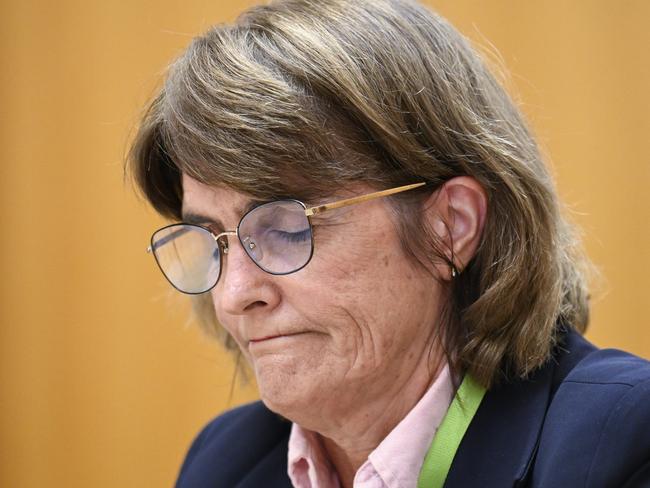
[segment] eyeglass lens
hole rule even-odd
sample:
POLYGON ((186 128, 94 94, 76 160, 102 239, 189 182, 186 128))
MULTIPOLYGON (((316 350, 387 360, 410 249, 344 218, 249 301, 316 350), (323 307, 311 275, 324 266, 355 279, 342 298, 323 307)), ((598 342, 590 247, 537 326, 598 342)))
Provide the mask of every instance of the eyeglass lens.
MULTIPOLYGON (((271 274, 288 274, 299 270, 309 262, 313 251, 311 226, 302 203, 292 200, 266 203, 253 209, 244 216, 239 224, 237 232, 241 244, 248 255, 258 267, 271 274)), ((192 294, 204 293, 216 285, 221 273, 221 249, 210 231, 197 225, 189 224, 175 224, 156 231, 152 237, 151 248, 161 270, 170 283, 181 292, 192 294)))

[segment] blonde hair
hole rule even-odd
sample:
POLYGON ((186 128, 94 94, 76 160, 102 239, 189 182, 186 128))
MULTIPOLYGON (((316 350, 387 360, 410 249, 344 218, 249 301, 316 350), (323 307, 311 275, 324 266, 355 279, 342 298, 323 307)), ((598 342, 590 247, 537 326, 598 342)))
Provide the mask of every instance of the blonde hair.
MULTIPOLYGON (((486 387, 502 379, 527 375, 548 360, 561 328, 571 327, 584 332, 588 322, 588 302, 583 270, 587 262, 581 253, 572 228, 563 217, 554 186, 535 141, 517 108, 464 37, 442 18, 414 2, 397 0, 284 0, 247 10, 234 25, 218 25, 196 39, 170 68, 166 82, 148 108, 132 146, 129 168, 145 197, 162 215, 180 220, 182 199, 181 172, 207 184, 221 184, 263 200, 288 196, 314 202, 353 182, 366 182, 379 189, 420 181, 429 182, 428 192, 458 175, 475 177, 488 194, 488 213, 482 240, 476 254, 450 286, 442 337, 452 368, 468 371, 486 387)), ((440 243, 413 208, 426 194, 417 193, 389 199, 396 211, 397 228, 405 249, 419 262, 449 261, 440 243)), ((207 328, 218 333, 230 348, 236 345, 217 324, 208 293, 196 299, 196 308, 207 328)))

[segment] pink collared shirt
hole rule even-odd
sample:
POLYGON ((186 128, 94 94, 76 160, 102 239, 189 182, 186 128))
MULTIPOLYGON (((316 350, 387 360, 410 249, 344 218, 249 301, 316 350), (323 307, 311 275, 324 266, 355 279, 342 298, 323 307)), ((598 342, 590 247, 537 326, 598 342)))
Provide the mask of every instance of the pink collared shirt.
MULTIPOLYGON (((448 365, 445 365, 432 385, 410 412, 402 420, 370 454, 365 462, 356 473, 353 484, 354 488, 415 488, 425 456, 436 432, 450 405, 454 394, 454 388, 448 365)), ((290 435, 288 453, 288 473, 294 487, 299 488, 339 488, 340 484, 337 474, 327 456, 318 434, 307 430, 294 423, 290 435)))

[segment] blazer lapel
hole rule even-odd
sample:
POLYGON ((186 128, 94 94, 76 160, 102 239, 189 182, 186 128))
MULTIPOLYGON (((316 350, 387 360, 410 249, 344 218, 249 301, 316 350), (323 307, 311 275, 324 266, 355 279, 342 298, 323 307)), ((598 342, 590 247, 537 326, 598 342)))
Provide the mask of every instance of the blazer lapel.
POLYGON ((576 333, 571 331, 564 334, 554 357, 528 379, 506 383, 487 392, 484 399, 467 431, 455 456, 444 486, 448 488, 475 486, 484 486, 489 480, 489 486, 508 487, 524 486, 534 460, 547 409, 558 386, 575 364, 596 348, 576 333))
POLYGON ((553 365, 548 365, 526 382, 517 382, 501 386, 486 393, 484 399, 467 431, 455 456, 444 486, 449 488, 454 487, 483 486, 488 479, 491 486, 511 487, 525 477, 530 462, 534 455, 549 399, 553 365))

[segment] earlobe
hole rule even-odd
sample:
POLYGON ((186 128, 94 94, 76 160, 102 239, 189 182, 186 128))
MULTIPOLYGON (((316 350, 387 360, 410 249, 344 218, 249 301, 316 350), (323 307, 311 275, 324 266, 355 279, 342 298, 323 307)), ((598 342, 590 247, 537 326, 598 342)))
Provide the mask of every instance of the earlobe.
POLYGON ((473 258, 480 243, 487 213, 487 193, 476 179, 469 177, 463 176, 454 178, 446 182, 427 202, 425 210, 431 218, 430 222, 441 243, 448 262, 438 268, 439 275, 445 279, 452 279, 452 275, 461 273, 469 261, 473 258), (452 263, 451 268, 448 263, 452 263))

